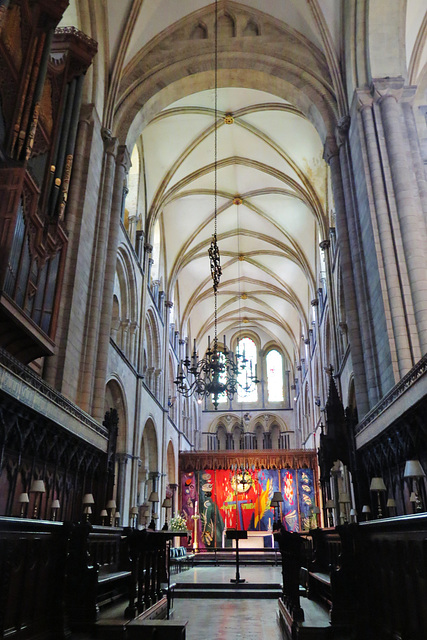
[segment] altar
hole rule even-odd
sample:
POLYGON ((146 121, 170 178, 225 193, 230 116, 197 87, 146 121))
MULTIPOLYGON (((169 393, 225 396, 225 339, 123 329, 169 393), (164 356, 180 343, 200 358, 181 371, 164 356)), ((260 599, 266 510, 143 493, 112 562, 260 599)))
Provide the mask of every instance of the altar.
MULTIPOLYGON (((239 541, 239 548, 242 549, 249 548, 253 549, 274 548, 274 540, 272 531, 247 531, 247 538, 239 541)), ((225 548, 226 530, 223 531, 222 538, 222 547, 225 548)), ((235 548, 236 544, 236 540, 232 540, 232 547, 235 548)))

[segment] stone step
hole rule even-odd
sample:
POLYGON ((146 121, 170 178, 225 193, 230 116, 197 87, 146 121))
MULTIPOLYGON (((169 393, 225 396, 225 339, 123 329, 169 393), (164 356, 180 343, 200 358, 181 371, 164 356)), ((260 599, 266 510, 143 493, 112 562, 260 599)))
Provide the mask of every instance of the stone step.
POLYGON ((223 584, 222 587, 205 589, 200 586, 191 588, 189 587, 175 590, 174 594, 174 598, 201 599, 278 599, 282 594, 281 589, 267 589, 263 590, 247 588, 243 585, 238 587, 229 588, 223 584))
POLYGON ((197 589, 202 590, 221 589, 225 590, 242 589, 242 588, 252 590, 267 591, 272 590, 277 591, 281 591, 281 585, 278 583, 257 583, 245 581, 239 585, 230 582, 226 583, 201 583, 177 582, 175 586, 175 594, 178 590, 187 589, 197 589))

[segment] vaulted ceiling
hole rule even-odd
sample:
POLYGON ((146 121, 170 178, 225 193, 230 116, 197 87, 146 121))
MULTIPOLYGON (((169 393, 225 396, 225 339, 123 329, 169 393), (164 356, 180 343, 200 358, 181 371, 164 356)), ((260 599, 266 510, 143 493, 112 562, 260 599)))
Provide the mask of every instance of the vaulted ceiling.
MULTIPOLYGON (((336 120, 349 111, 341 66, 344 48, 342 2, 335 0, 246 0, 242 3, 220 0, 217 133, 218 238, 223 272, 218 293, 218 334, 231 334, 239 327, 256 331, 264 344, 278 342, 291 359, 311 326, 311 302, 321 281, 319 242, 327 236, 333 207, 326 163, 322 160, 324 140, 333 133, 336 120)), ((151 240, 158 220, 165 250, 161 273, 168 297, 174 299, 174 315, 184 335, 191 335, 205 348, 207 335, 213 333, 213 304, 208 251, 214 228, 215 193, 214 148, 215 126, 213 4, 204 0, 103 0, 77 0, 71 3, 63 24, 74 24, 100 41, 100 54, 93 80, 105 125, 140 148, 147 238, 151 240)), ((406 31, 399 41, 414 79, 427 61, 425 0, 407 2, 406 31)), ((370 5, 384 11, 382 17, 371 8, 372 18, 381 26, 389 3, 378 0, 370 5)))

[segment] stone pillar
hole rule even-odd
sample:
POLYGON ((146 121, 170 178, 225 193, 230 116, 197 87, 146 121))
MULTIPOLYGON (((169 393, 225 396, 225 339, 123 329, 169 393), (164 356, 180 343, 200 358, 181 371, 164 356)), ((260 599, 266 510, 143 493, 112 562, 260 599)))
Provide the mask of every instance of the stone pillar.
POLYGON ((130 323, 130 337, 129 354, 129 358, 132 364, 135 365, 137 358, 137 335, 138 323, 134 321, 130 323))
POLYGON ((337 371, 339 364, 338 358, 337 333, 337 327, 338 321, 336 308, 335 291, 333 284, 330 254, 330 240, 327 239, 320 242, 319 246, 324 251, 326 267, 326 276, 330 313, 332 322, 331 323, 331 333, 333 345, 333 350, 335 362, 334 365, 337 371))
MULTIPOLYGON (((86 327, 86 334, 85 357, 82 364, 80 384, 80 406, 91 414, 94 383, 94 375, 96 368, 96 356, 100 335, 99 331, 101 319, 101 312, 104 289, 104 282, 106 263, 106 248, 108 241, 110 226, 111 206, 113 195, 116 152, 117 154, 117 140, 111 136, 111 132, 104 129, 102 133, 104 142, 104 166, 102 178, 102 189, 97 212, 97 225, 95 238, 93 259, 90 277, 91 286, 89 311, 86 327)), ((104 406, 97 418, 102 421, 104 406)))
MULTIPOLYGON (((365 367, 365 356, 368 360, 368 349, 365 350, 366 337, 366 319, 363 323, 359 317, 359 311, 363 306, 363 302, 356 296, 356 288, 361 298, 363 290, 362 279, 359 266, 361 255, 353 255, 350 243, 350 233, 355 233, 352 187, 347 170, 346 191, 345 193, 341 164, 347 164, 348 160, 347 153, 343 150, 344 138, 339 148, 334 138, 327 138, 324 157, 330 166, 333 192, 336 211, 337 236, 340 249, 343 283, 346 311, 348 320, 352 359, 355 376, 355 391, 359 415, 363 416, 378 399, 378 395, 374 394, 370 403, 368 396, 368 380, 372 380, 372 375, 368 376, 365 367)), ((347 126, 341 127, 345 135, 347 126)))
MULTIPOLYGON (((408 330, 413 336, 414 329, 418 330, 419 344, 413 344, 413 354, 416 361, 427 352, 427 275, 425 254, 427 243, 426 221, 417 179, 417 167, 414 168, 407 139, 412 134, 407 129, 408 113, 405 121, 400 103, 413 99, 414 91, 413 87, 404 89, 402 79, 374 83, 375 96, 379 101, 383 127, 399 223, 412 298, 413 312, 411 307, 409 291, 405 301, 408 330)), ((410 106, 406 105, 406 112, 410 106)))
POLYGON ((95 383, 93 387, 94 391, 92 397, 92 413, 96 420, 103 414, 109 345, 110 326, 112 314, 114 283, 115 279, 121 208, 125 179, 130 166, 130 157, 126 147, 122 146, 118 150, 115 172, 114 190, 111 208, 110 222, 106 244, 102 247, 105 254, 106 265, 103 284, 102 297, 99 302, 101 307, 99 333, 95 367, 95 383))
POLYGON ((412 345, 414 338, 418 344, 418 336, 411 336, 408 330, 407 303, 404 299, 404 290, 410 292, 406 266, 401 260, 402 253, 401 241, 396 212, 388 190, 391 186, 387 184, 388 170, 387 163, 381 155, 381 145, 382 132, 379 114, 375 112, 375 106, 372 97, 361 90, 359 94, 359 110, 362 118, 364 139, 369 171, 369 179, 373 200, 371 210, 372 224, 380 249, 377 253, 378 266, 381 273, 382 294, 395 382, 414 365, 412 345))

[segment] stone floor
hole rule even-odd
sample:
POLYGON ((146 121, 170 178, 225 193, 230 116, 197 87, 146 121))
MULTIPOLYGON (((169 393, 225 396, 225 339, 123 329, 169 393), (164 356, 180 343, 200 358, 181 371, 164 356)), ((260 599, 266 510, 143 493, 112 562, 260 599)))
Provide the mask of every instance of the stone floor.
MULTIPOLYGON (((171 619, 188 621, 186 629, 186 640, 284 640, 277 621, 278 604, 277 600, 235 599, 231 600, 221 599, 201 599, 175 598, 171 619)), ((210 567, 196 567, 171 575, 171 582, 191 584, 200 584, 202 589, 204 583, 218 583, 229 584, 231 578, 235 577, 235 570, 234 566, 210 567)), ((272 582, 281 584, 281 567, 240 566, 240 577, 253 584, 272 582)), ((125 604, 122 603, 104 611, 100 618, 121 618, 125 604)), ((93 640, 93 636, 83 633, 72 635, 72 640, 93 640)))
MULTIPOLYGON (((276 619, 278 609, 277 600, 250 600, 182 599, 176 598, 174 602, 173 620, 188 620, 186 631, 186 640, 282 640, 282 635, 276 619)), ((210 583, 229 583, 231 578, 235 577, 235 567, 196 567, 171 576, 172 581, 176 582, 197 584, 210 583)), ((239 575, 250 583, 281 582, 281 569, 277 567, 241 566, 239 575)))

